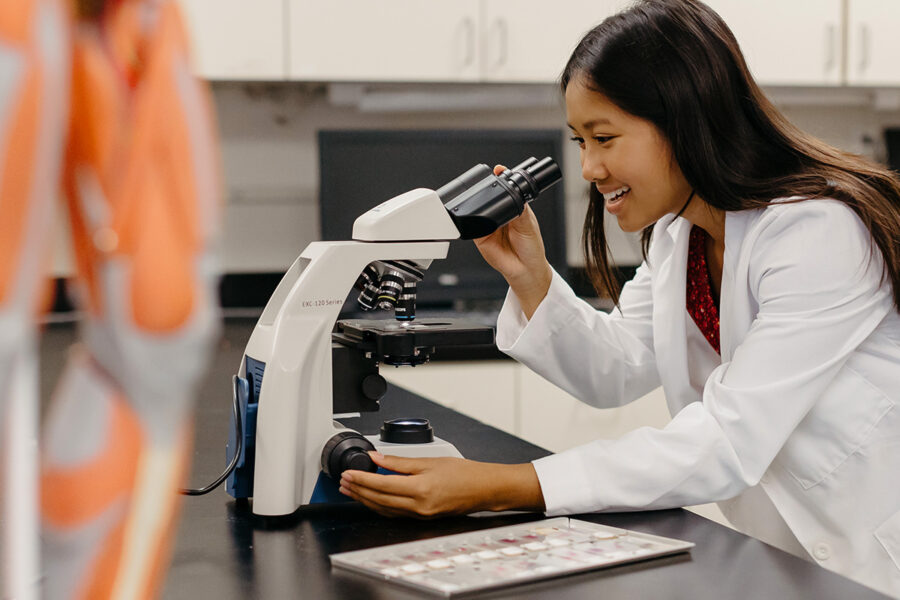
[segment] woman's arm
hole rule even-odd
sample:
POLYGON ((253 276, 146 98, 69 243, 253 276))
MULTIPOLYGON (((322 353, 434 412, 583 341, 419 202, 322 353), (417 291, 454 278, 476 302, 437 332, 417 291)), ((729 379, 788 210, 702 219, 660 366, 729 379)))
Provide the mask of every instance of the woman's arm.
POLYGON ((529 320, 525 320, 520 301, 513 291, 508 295, 498 318, 496 343, 499 349, 583 402, 601 408, 620 406, 639 398, 660 385, 653 340, 653 304, 652 277, 648 265, 642 265, 633 280, 627 283, 621 295, 621 307, 608 314, 597 310, 578 297, 561 277, 555 273, 546 296, 529 320))
POLYGON ((546 258, 546 254, 537 220, 530 206, 526 205, 522 214, 488 236, 474 240, 476 247, 488 263, 504 277, 519 300, 526 319, 530 319, 546 295, 551 283, 552 270, 546 258))

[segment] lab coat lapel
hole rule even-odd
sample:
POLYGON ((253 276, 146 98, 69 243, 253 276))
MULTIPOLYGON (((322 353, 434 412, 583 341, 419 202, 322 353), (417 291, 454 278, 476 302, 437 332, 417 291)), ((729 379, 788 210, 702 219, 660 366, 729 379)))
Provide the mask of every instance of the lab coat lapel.
POLYGON ((669 406, 673 413, 696 399, 696 394, 690 386, 686 349, 686 268, 690 223, 682 218, 677 218, 662 231, 652 249, 650 259, 653 272, 654 303, 653 314, 654 346, 660 378, 664 388, 669 406))
POLYGON ((746 334, 758 309, 755 305, 755 300, 747 285, 747 270, 746 257, 741 257, 741 251, 751 217, 759 211, 753 210, 728 212, 725 215, 725 245, 719 307, 720 329, 720 347, 722 363, 730 362, 736 348, 736 341, 743 338, 746 334))

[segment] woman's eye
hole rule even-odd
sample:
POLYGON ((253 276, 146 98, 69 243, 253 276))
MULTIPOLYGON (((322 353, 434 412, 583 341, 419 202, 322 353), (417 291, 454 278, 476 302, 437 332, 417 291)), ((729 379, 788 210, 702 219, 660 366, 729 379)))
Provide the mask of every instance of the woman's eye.
POLYGON ((597 141, 598 143, 603 144, 604 144, 614 139, 614 136, 595 136, 593 139, 597 141))
POLYGON ((576 142, 579 146, 583 148, 584 146, 584 139, 576 136, 574 136, 570 138, 570 140, 576 142))

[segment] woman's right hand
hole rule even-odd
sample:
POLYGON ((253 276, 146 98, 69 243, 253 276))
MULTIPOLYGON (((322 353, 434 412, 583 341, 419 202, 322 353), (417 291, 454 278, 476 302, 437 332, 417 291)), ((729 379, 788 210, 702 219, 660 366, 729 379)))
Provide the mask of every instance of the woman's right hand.
MULTIPOLYGON (((476 246, 486 261, 504 277, 521 303, 525 316, 529 319, 548 291, 552 277, 552 270, 547 260, 538 222, 531 208, 527 204, 522 214, 491 234, 474 240, 476 246)), ((494 168, 494 174, 499 175, 507 168, 499 165, 494 168)))

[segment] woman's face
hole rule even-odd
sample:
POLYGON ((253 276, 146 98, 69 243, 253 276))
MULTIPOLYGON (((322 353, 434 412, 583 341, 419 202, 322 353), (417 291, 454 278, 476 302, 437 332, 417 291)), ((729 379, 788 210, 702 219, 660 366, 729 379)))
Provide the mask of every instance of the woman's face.
POLYGON ((604 197, 606 210, 617 218, 622 231, 634 232, 652 224, 667 213, 677 213, 688 200, 691 190, 672 154, 670 144, 653 124, 623 111, 599 93, 590 89, 579 79, 575 79, 566 87, 565 98, 568 124, 581 151, 582 176, 593 184, 604 197))

